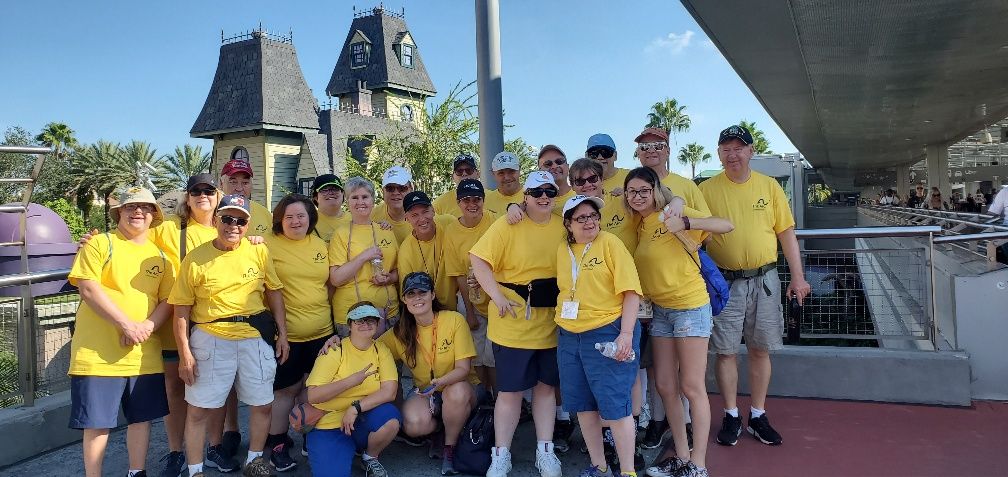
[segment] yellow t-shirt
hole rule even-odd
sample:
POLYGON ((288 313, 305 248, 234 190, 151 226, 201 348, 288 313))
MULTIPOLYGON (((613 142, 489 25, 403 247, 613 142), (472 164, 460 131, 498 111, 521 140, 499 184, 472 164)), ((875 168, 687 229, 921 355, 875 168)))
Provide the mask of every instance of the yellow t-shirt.
MULTIPOLYGON (((658 219, 659 213, 655 212, 643 218, 639 236, 639 241, 634 257, 644 295, 654 303, 666 308, 681 310, 696 308, 710 302, 705 283, 696 264, 700 261, 694 251, 692 260, 680 241, 658 219)), ((685 231, 694 241, 701 242, 707 234, 699 230, 685 231)), ((689 218, 703 218, 711 215, 686 208, 684 214, 689 218)))
POLYGON ((428 241, 420 241, 411 234, 399 245, 397 268, 399 272, 399 287, 401 291, 406 276, 412 272, 422 271, 428 273, 434 280, 436 298, 444 309, 455 311, 457 304, 456 296, 458 289, 456 281, 447 272, 447 264, 446 257, 448 249, 446 242, 446 229, 449 224, 457 221, 453 216, 445 215, 439 215, 434 218, 436 226, 434 237, 428 241))
POLYGON ((789 202, 782 188, 774 178, 752 171, 749 180, 742 184, 733 183, 723 172, 701 184, 702 191, 714 215, 731 221, 734 226, 733 232, 713 236, 707 247, 708 252, 719 267, 731 270, 755 269, 764 265, 777 262, 778 234, 795 225, 789 202))
POLYGON ((565 330, 577 333, 593 330, 616 321, 622 314, 624 292, 634 292, 641 296, 642 292, 633 258, 619 239, 614 235, 601 230, 585 253, 586 244, 561 244, 557 250, 558 286, 560 290, 555 318, 556 323, 565 330), (580 265, 577 283, 573 295, 573 300, 579 303, 577 319, 565 319, 561 317, 562 302, 572 299, 573 278, 571 254, 580 265))
POLYGON ((554 214, 562 217, 564 207, 567 201, 577 193, 571 188, 566 194, 558 195, 555 199, 553 210, 554 214))
MULTIPOLYGON (((427 387, 432 379, 446 375, 454 369, 456 361, 477 356, 469 328, 463 316, 455 311, 438 311, 432 326, 417 326, 417 354, 414 366, 410 367, 416 387, 422 390, 427 387), (437 344, 435 348, 435 336, 437 344)), ((406 364, 405 346, 395 335, 394 330, 383 334, 379 341, 387 346, 395 360, 406 364)), ((473 384, 480 383, 475 371, 471 366, 468 381, 473 384)))
POLYGON ((265 236, 271 233, 272 225, 272 212, 263 205, 255 201, 251 201, 251 221, 246 235, 253 236, 265 236))
POLYGON ((617 189, 623 190, 624 186, 624 182, 629 170, 621 168, 616 168, 613 177, 603 180, 603 189, 605 192, 604 200, 608 203, 612 199, 622 199, 622 196, 613 196, 611 192, 617 189))
MULTIPOLYGON (((181 234, 180 227, 180 217, 173 215, 165 216, 164 221, 156 227, 152 228, 149 236, 160 249, 164 251, 169 260, 173 263, 175 270, 179 270, 181 264, 180 243, 181 234)), ((190 252, 200 245, 211 241, 217 237, 217 229, 211 226, 205 226, 191 219, 186 225, 186 252, 190 252)), ((162 350, 177 350, 173 324, 170 320, 157 330, 162 343, 162 350)))
POLYGON ((504 216, 507 212, 507 205, 511 203, 521 204, 524 200, 524 189, 520 188, 516 193, 509 196, 505 196, 498 190, 487 190, 485 194, 484 203, 484 209, 496 215, 504 216))
POLYGON ((276 273, 280 280, 285 285, 282 291, 286 313, 286 322, 289 342, 305 342, 334 334, 330 301, 326 284, 329 278, 328 245, 320 238, 312 234, 307 235, 304 239, 295 241, 281 234, 277 235, 271 232, 267 236, 267 243, 276 273))
MULTIPOLYGON (((396 268, 399 242, 392 230, 384 230, 376 223, 365 225, 357 225, 349 224, 336 230, 329 244, 329 266, 342 266, 368 248, 376 245, 381 249, 383 256, 383 267, 386 272, 396 268)), ((335 319, 338 324, 345 324, 347 312, 352 305, 361 301, 370 301, 380 309, 386 309, 388 317, 397 316, 399 303, 396 286, 376 286, 370 281, 374 274, 373 264, 367 263, 360 268, 354 279, 336 288, 332 298, 332 306, 335 319)))
MULTIPOLYGON (((485 211, 482 219, 474 228, 466 228, 458 219, 446 226, 446 260, 448 277, 463 277, 468 275, 471 264, 469 251, 496 220, 496 216, 485 211)), ((483 300, 479 303, 474 304, 478 312, 484 316, 488 313, 487 308, 490 302, 485 293, 481 292, 483 300)))
POLYGON ((264 289, 277 290, 285 287, 277 276, 267 245, 254 245, 243 239, 236 250, 223 251, 216 248, 212 241, 205 243, 186 255, 182 262, 178 277, 168 300, 171 305, 192 305, 190 319, 199 328, 208 333, 223 339, 234 340, 260 337, 259 332, 247 323, 224 322, 208 323, 216 319, 241 315, 253 315, 265 310, 264 289))
MULTIPOLYGON (((78 286, 81 280, 96 281, 115 306, 133 321, 141 322, 147 319, 160 301, 166 299, 174 280, 174 266, 150 239, 141 245, 131 242, 117 231, 113 233, 96 235, 83 246, 75 258, 69 277, 70 284, 78 286)), ((69 375, 100 376, 133 376, 163 372, 161 340, 156 332, 142 344, 126 347, 120 346, 120 335, 115 326, 101 316, 83 299, 76 313, 76 330, 72 338, 69 375)), ((162 326, 171 326, 170 322, 162 326)))
POLYGON ((378 371, 368 377, 362 383, 347 390, 330 400, 314 405, 319 409, 328 411, 315 426, 320 429, 337 429, 341 427, 343 415, 353 401, 362 399, 378 391, 382 382, 398 382, 398 376, 394 360, 388 348, 380 342, 376 342, 365 350, 360 350, 353 345, 349 338, 344 338, 339 349, 331 349, 324 355, 318 357, 306 381, 306 386, 320 386, 332 383, 346 378, 371 364, 369 371, 378 371))
POLYGON ((686 206, 702 213, 707 214, 700 217, 705 217, 710 216, 711 212, 707 202, 697 185, 692 181, 676 174, 670 172, 665 178, 661 179, 661 183, 670 189, 674 194, 683 198, 686 202, 686 206))
POLYGON ((330 240, 335 230, 340 227, 351 222, 351 215, 347 212, 343 211, 342 215, 336 217, 325 215, 320 211, 318 214, 318 221, 316 225, 316 234, 326 242, 330 240))
POLYGON ((445 192, 435 199, 433 200, 432 204, 437 215, 450 215, 456 217, 461 216, 461 210, 458 204, 456 190, 453 188, 445 192))
POLYGON ((397 243, 403 243, 401 242, 411 235, 412 229, 410 224, 404 219, 400 221, 395 220, 389 215, 386 202, 374 207, 371 218, 375 222, 386 222, 391 226, 397 241, 397 243))
POLYGON ((623 204, 623 197, 612 197, 606 193, 605 205, 600 212, 602 216, 601 223, 601 229, 617 236, 631 254, 635 251, 638 239, 637 235, 639 226, 639 220, 637 216, 627 211, 623 204))
MULTIPOLYGON (((470 250, 472 254, 488 262, 498 283, 528 284, 533 279, 556 277, 556 248, 565 241, 565 231, 560 217, 551 214, 549 222, 540 224, 527 218, 514 225, 509 225, 505 217, 498 218, 470 250)), ((509 347, 527 349, 545 349, 557 346, 557 337, 553 308, 533 307, 528 320, 525 316, 525 301, 511 289, 501 286, 501 290, 505 297, 520 305, 516 310, 517 317, 501 317, 496 306, 488 306, 488 328, 487 335, 492 342, 509 347)))

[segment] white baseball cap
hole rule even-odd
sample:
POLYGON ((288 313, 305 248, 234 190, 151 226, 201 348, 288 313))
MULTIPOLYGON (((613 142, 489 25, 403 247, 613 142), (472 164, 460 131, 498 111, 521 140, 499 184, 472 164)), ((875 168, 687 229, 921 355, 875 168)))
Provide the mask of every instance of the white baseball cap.
POLYGON ((600 198, 581 195, 575 195, 566 201, 561 216, 566 217, 567 213, 575 208, 583 202, 588 201, 593 203, 601 210, 604 206, 604 201, 600 198))
POLYGON ((506 169, 512 169, 518 171, 520 170, 520 161, 515 155, 507 151, 503 151, 495 155, 492 161, 492 170, 495 172, 506 169))
POLYGON ((550 185, 557 189, 556 184, 551 173, 545 171, 531 171, 527 177, 524 184, 525 190, 537 188, 543 185, 550 185))
POLYGON ((404 186, 408 184, 412 181, 412 175, 405 167, 399 166, 394 166, 385 171, 382 177, 382 188, 390 184, 395 184, 404 186))

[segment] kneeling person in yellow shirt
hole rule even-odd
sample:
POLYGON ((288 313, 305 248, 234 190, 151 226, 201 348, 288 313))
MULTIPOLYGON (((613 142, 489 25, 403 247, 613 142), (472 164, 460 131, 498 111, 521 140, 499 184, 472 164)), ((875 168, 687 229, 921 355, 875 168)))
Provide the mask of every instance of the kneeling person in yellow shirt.
POLYGON ((270 475, 269 463, 262 456, 269 424, 277 357, 282 364, 289 352, 282 287, 266 246, 255 246, 243 239, 251 217, 249 200, 240 195, 228 195, 221 199, 213 220, 218 233, 215 239, 198 247, 185 257, 168 302, 175 305, 175 329, 180 361, 180 375, 186 384, 186 400, 189 404, 185 435, 186 456, 190 475, 201 475, 203 463, 203 448, 208 415, 224 405, 232 386, 237 389, 237 398, 251 406, 249 447, 245 475, 270 475), (275 351, 270 345, 276 336, 275 351), (194 326, 190 336, 190 321, 194 326))
POLYGON ((94 237, 80 250, 69 275, 69 281, 79 288, 82 301, 76 315, 76 331, 71 342, 70 374, 71 382, 70 428, 83 429, 83 450, 85 475, 102 476, 102 465, 109 429, 117 426, 120 404, 128 422, 127 434, 130 471, 144 471, 151 420, 168 415, 160 341, 154 331, 170 317, 170 307, 165 303, 173 281, 173 268, 162 251, 148 239, 149 228, 162 222, 163 215, 150 191, 134 187, 121 194, 119 205, 110 209, 110 216, 118 224, 115 231, 94 237))

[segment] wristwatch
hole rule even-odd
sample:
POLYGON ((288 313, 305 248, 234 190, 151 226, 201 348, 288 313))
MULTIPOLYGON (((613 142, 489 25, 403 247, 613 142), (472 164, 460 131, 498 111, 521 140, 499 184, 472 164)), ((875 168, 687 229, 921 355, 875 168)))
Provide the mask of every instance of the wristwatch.
POLYGON ((362 414, 362 410, 360 400, 355 400, 351 402, 351 406, 355 408, 357 410, 358 414, 362 414))
POLYGON ((689 219, 689 218, 684 215, 684 216, 681 217, 684 225, 684 229, 686 230, 690 230, 691 229, 691 225, 689 219))

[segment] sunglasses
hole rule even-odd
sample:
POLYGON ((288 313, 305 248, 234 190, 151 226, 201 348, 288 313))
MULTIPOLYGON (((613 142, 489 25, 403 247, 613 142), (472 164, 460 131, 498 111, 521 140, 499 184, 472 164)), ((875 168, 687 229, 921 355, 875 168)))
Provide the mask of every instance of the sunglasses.
POLYGON ((394 184, 390 184, 385 186, 384 185, 384 190, 389 193, 408 193, 408 187, 394 184))
POLYGON ((601 219, 601 215, 596 212, 574 217, 571 220, 581 224, 583 224, 589 221, 597 222, 601 219))
POLYGON ((240 227, 243 227, 247 225, 249 221, 247 218, 238 217, 234 217, 229 215, 221 215, 220 218, 221 222, 227 225, 236 225, 240 227))
POLYGON ((640 150, 645 152, 652 151, 661 151, 665 149, 667 145, 663 142, 650 142, 646 143, 641 143, 637 146, 640 150))
POLYGON ((545 168, 549 168, 554 166, 555 165, 560 166, 558 165, 562 165, 566 163, 566 159, 564 158, 558 158, 554 160, 547 160, 547 161, 543 163, 542 167, 545 168))
POLYGON ((454 173, 457 175, 461 176, 465 176, 474 175, 476 172, 474 168, 468 167, 462 167, 454 169, 454 173))
POLYGON ((611 159, 615 152, 614 150, 607 148, 594 148, 586 152, 587 157, 591 159, 600 159, 598 158, 611 159))
POLYGON ((551 187, 547 188, 542 188, 526 189, 525 194, 530 196, 534 198, 540 198, 545 194, 549 198, 554 198, 558 195, 558 191, 554 188, 551 187))
POLYGON ((575 185, 580 187, 588 183, 594 184, 598 182, 600 178, 597 174, 593 174, 585 178, 578 178, 573 180, 574 184, 575 185))
POLYGON ((212 188, 193 188, 188 191, 188 194, 193 197, 206 196, 212 196, 216 195, 216 189, 212 188))

